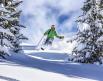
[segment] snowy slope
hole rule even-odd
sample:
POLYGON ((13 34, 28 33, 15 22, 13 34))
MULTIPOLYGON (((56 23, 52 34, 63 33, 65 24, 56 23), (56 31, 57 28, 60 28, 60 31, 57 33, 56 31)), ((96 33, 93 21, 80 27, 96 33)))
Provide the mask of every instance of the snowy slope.
POLYGON ((71 53, 76 44, 76 42, 75 41, 71 43, 72 42, 68 42, 68 43, 66 42, 70 40, 73 38, 69 38, 65 37, 67 38, 61 40, 59 39, 55 39, 53 42, 52 46, 45 46, 42 44, 44 39, 43 39, 39 45, 37 43, 37 45, 25 43, 22 43, 21 46, 22 46, 24 50, 29 50, 40 49, 42 47, 46 49, 47 50, 58 51, 68 53, 72 54, 71 53))
POLYGON ((48 52, 39 52, 37 51, 27 52, 27 50, 25 54, 14 54, 6 60, 1 60, 0 63, 0 81, 103 81, 103 77, 102 76, 103 72, 103 68, 102 66, 90 65, 83 64, 69 63, 65 62, 65 58, 68 56, 66 54, 57 52, 50 51, 48 52))

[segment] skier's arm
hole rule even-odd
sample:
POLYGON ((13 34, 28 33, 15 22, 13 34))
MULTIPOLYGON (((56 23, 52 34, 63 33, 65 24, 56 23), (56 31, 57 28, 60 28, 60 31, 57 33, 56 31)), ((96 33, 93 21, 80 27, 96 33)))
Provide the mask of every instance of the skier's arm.
POLYGON ((55 35, 58 39, 59 37, 56 31, 55 30, 55 35))
POLYGON ((44 34, 45 35, 47 35, 50 30, 49 28, 44 34))
POLYGON ((63 39, 65 37, 63 36, 59 36, 56 32, 55 30, 55 36, 58 38, 63 39))

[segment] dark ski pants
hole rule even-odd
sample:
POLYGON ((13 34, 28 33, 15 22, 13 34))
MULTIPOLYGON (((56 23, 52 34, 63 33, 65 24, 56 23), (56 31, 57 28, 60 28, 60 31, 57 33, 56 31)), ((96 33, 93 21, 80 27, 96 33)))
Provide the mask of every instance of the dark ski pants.
POLYGON ((52 45, 52 43, 54 39, 52 38, 47 38, 44 43, 44 45, 52 45))

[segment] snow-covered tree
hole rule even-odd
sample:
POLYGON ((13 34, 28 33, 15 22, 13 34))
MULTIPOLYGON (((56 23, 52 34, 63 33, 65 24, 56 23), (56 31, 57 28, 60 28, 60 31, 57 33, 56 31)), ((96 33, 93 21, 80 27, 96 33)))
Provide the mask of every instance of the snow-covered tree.
POLYGON ((79 29, 76 39, 76 40, 78 43, 75 48, 74 47, 73 53, 75 56, 72 60, 77 62, 88 63, 103 63, 102 59, 103 57, 103 0, 86 0, 84 3, 84 5, 82 9, 83 11, 83 15, 79 17, 79 19, 77 20, 79 24, 81 25, 82 23, 82 27, 80 26, 79 29))
POLYGON ((20 15, 21 11, 17 9, 18 6, 21 2, 22 4, 22 1, 10 0, 1 0, 0 3, 0 57, 1 55, 4 59, 4 57, 7 53, 8 49, 9 48, 16 52, 20 50, 21 49, 20 44, 23 39, 26 39, 26 37, 22 36, 24 35, 20 33, 20 29, 25 27, 22 25, 20 25, 19 20, 20 15), (7 51, 5 50, 6 48, 7 50, 7 51))
POLYGON ((9 0, 8 0, 8 3, 9 4, 11 4, 7 6, 10 8, 6 9, 11 11, 10 18, 13 19, 12 22, 11 21, 13 28, 12 26, 11 32, 14 34, 15 38, 14 36, 14 41, 12 42, 14 47, 13 49, 16 53, 17 52, 21 50, 20 44, 22 41, 23 40, 28 39, 22 35, 24 34, 21 34, 20 30, 23 28, 26 28, 24 26, 19 23, 19 18, 22 11, 21 10, 17 10, 17 8, 20 4, 21 2, 22 4, 22 1, 16 0, 10 0, 12 2, 9 2, 9 0))

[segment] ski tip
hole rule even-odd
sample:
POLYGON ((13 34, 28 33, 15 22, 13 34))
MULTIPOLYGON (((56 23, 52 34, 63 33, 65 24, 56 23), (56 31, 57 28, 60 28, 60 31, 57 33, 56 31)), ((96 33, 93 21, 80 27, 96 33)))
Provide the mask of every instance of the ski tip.
POLYGON ((44 48, 41 48, 41 50, 44 50, 44 48))

